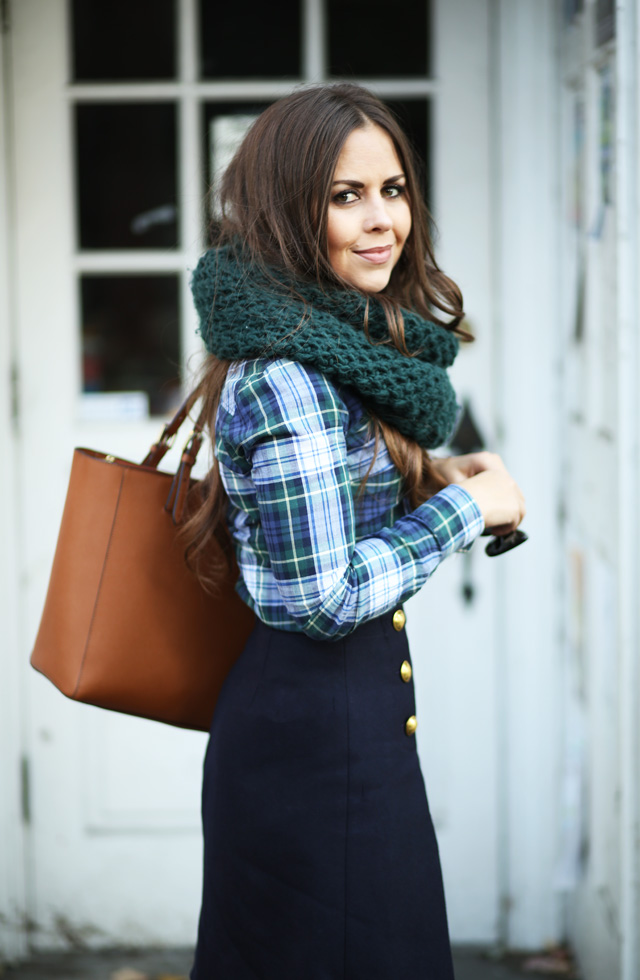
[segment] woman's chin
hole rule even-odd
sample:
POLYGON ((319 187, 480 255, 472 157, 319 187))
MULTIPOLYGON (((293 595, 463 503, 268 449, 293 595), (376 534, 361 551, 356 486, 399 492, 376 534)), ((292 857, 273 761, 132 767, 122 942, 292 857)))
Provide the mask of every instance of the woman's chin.
POLYGON ((355 273, 345 278, 350 285, 360 291, 370 293, 375 293, 383 291, 390 281, 391 273, 391 269, 373 269, 369 271, 355 273))

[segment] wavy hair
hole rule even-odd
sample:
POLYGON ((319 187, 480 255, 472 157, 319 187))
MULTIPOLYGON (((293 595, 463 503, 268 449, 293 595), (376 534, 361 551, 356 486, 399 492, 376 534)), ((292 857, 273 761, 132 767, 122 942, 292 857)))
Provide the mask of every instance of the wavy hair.
MULTIPOLYGON (((436 263, 430 231, 432 221, 419 187, 420 162, 392 111, 372 93, 357 84, 339 83, 302 88, 269 106, 252 125, 220 181, 221 219, 211 227, 213 244, 239 246, 245 259, 256 264, 268 275, 270 266, 289 273, 292 278, 342 288, 355 288, 338 276, 329 262, 327 238, 328 215, 335 169, 347 137, 356 129, 374 124, 390 136, 406 177, 406 193, 413 224, 400 257, 383 292, 372 294, 383 306, 389 328, 389 342, 407 355, 401 308, 412 310, 455 332, 463 340, 473 339, 461 325, 464 314, 461 291, 436 263)), ((228 549, 229 541, 224 518, 227 502, 215 459, 211 470, 200 484, 196 503, 182 529, 187 558, 205 586, 214 585, 223 568, 218 549, 213 548, 214 538, 228 549)), ((431 463, 427 451, 376 417, 372 417, 376 454, 382 438, 403 479, 405 494, 414 508, 444 485, 431 463)), ((206 358, 198 388, 213 441, 215 418, 229 363, 210 355, 206 358)), ((359 489, 362 494, 368 476, 367 472, 359 489)))

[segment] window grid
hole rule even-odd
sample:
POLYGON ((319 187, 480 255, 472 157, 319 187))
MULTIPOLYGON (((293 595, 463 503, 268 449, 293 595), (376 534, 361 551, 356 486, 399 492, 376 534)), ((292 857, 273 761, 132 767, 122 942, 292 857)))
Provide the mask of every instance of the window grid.
MULTIPOLYGON (((71 83, 66 87, 70 115, 78 103, 174 101, 177 107, 179 243, 177 249, 148 251, 100 250, 83 251, 77 247, 71 264, 76 277, 89 273, 115 274, 130 273, 174 273, 180 275, 180 309, 182 329, 182 377, 186 375, 186 365, 192 370, 200 355, 200 345, 195 332, 196 322, 189 286, 189 271, 193 269, 206 243, 201 189, 204 185, 204 161, 201 156, 200 109, 204 102, 272 100, 286 95, 300 83, 327 82, 326 19, 326 0, 303 0, 301 49, 302 77, 295 82, 274 80, 200 81, 198 77, 199 54, 198 43, 198 0, 176 0, 178 10, 177 25, 177 80, 173 82, 71 83)), ((376 79, 359 78, 355 80, 387 99, 433 99, 437 94, 437 84, 432 78, 376 79)), ((81 331, 81 312, 78 308, 78 338, 81 331)), ((74 77, 69 52, 69 78, 74 77)))

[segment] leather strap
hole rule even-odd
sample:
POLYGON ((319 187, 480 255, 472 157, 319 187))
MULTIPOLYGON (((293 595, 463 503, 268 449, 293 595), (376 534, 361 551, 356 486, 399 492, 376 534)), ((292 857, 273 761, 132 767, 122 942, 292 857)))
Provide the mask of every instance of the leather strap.
POLYGON ((172 482, 165 506, 165 510, 171 513, 174 524, 179 524, 182 519, 187 495, 190 488, 190 477, 192 468, 196 461, 203 439, 202 431, 206 420, 204 410, 202 410, 195 423, 188 440, 183 449, 180 464, 172 482))
POLYGON ((176 434, 184 422, 200 394, 200 386, 198 386, 185 400, 179 408, 173 418, 164 427, 158 441, 152 444, 148 453, 141 465, 156 468, 166 453, 174 443, 176 434))
MULTIPOLYGON (((179 466, 174 476, 164 508, 172 517, 174 524, 178 524, 182 521, 186 499, 191 485, 191 473, 203 441, 203 431, 206 420, 204 407, 198 417, 182 452, 179 466)), ((197 386, 184 401, 170 421, 166 423, 157 442, 153 443, 141 465, 156 469, 162 459, 173 444, 177 434, 200 395, 201 386, 197 386)))

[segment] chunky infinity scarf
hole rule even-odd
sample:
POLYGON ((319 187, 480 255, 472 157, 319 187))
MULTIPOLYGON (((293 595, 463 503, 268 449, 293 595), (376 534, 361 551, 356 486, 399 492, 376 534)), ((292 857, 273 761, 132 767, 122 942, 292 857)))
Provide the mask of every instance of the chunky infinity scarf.
POLYGON ((449 331, 412 312, 403 311, 406 347, 414 356, 406 356, 388 342, 388 326, 382 305, 372 298, 368 303, 368 340, 363 327, 366 301, 360 293, 298 281, 288 283, 283 274, 273 270, 276 284, 256 266, 240 261, 228 247, 208 250, 199 261, 190 283, 200 321, 199 330, 208 352, 228 360, 286 357, 315 367, 330 379, 352 387, 369 410, 426 449, 442 445, 451 433, 457 415, 456 397, 446 372, 457 354, 458 339, 449 331), (306 304, 276 283, 292 286, 306 304))

